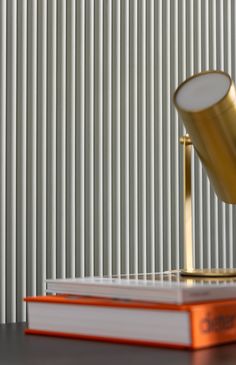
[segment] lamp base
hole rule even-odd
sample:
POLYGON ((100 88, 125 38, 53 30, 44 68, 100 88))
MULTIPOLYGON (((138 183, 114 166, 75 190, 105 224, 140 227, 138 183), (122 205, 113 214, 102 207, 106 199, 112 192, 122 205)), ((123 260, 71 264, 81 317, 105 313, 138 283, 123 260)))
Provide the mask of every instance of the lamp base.
POLYGON ((222 269, 224 268, 215 269, 217 268, 213 268, 211 269, 194 269, 186 270, 184 269, 180 271, 181 276, 199 277, 221 278, 224 277, 236 277, 236 268, 230 268, 222 269))

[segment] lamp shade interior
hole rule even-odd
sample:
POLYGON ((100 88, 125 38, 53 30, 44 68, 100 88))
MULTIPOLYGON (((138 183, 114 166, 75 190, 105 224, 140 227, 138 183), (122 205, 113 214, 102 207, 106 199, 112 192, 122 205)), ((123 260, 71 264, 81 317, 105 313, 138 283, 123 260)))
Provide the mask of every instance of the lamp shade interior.
POLYGON ((224 97, 227 93, 230 87, 230 79, 226 74, 222 73, 217 73, 213 72, 211 73, 201 74, 189 79, 184 83, 182 85, 178 91, 176 97, 176 103, 181 109, 191 111, 195 111, 207 109, 215 104, 224 97))

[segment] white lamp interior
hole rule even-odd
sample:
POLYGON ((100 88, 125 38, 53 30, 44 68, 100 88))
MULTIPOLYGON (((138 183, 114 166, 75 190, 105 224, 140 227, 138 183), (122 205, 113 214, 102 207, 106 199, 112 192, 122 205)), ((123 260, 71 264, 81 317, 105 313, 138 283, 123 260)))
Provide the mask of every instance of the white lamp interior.
POLYGON ((230 79, 226 75, 219 73, 206 73, 193 78, 186 82, 179 90, 176 96, 176 102, 179 107, 185 110, 194 111, 205 109, 213 105, 223 98, 227 93, 230 86, 230 79))

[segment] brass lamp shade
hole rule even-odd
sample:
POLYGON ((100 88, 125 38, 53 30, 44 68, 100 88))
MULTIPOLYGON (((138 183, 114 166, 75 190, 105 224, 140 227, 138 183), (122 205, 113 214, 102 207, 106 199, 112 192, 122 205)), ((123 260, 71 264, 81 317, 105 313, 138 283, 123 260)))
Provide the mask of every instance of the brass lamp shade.
MULTIPOLYGON (((227 203, 236 204, 236 91, 235 86, 229 75, 221 71, 207 71, 195 75, 182 83, 177 89, 174 95, 174 102, 198 155, 206 169, 207 173, 216 193, 221 200, 227 203), (209 75, 217 75, 222 78, 226 86, 225 93, 219 97, 220 99, 205 108, 193 107, 189 108, 183 107, 179 101, 179 96, 185 86, 194 79, 198 79, 198 84, 201 77, 209 77, 209 75)), ((196 98, 201 96, 202 91, 201 86, 196 86, 196 98)), ((214 95, 215 90, 211 91, 214 95)))

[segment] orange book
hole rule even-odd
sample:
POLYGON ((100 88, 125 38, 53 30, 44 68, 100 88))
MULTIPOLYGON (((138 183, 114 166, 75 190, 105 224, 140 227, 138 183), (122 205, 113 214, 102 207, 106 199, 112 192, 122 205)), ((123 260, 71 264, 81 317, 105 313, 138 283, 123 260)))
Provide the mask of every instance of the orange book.
POLYGON ((142 345, 192 349, 198 349, 236 341, 236 300, 208 302, 181 305, 119 300, 65 295, 63 296, 52 296, 30 297, 25 299, 28 306, 28 325, 27 334, 36 334, 94 340, 142 345))

